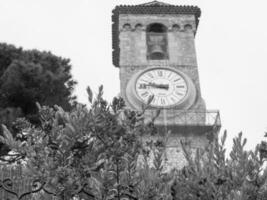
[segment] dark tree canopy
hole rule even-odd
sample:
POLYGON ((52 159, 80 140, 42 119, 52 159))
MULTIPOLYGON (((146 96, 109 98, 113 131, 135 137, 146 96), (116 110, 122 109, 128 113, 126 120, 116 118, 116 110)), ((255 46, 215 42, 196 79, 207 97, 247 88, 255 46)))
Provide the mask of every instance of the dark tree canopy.
POLYGON ((0 110, 8 109, 15 109, 20 111, 14 112, 18 115, 23 116, 33 122, 35 121, 35 116, 37 113, 36 101, 42 105, 46 105, 50 106, 55 105, 59 105, 65 109, 70 111, 71 105, 75 98, 72 94, 76 82, 72 79, 72 75, 70 73, 71 67, 70 60, 54 55, 49 52, 34 50, 27 50, 3 43, 0 43, 0 110))
MULTIPOLYGON (((76 83, 72 78, 70 60, 65 58, 59 57, 49 52, 34 50, 27 50, 3 43, 0 43, 0 124, 4 124, 12 130, 13 135, 18 135, 13 123, 18 117, 24 117, 32 123, 36 125, 40 125, 40 120, 38 116, 38 109, 36 105, 36 101, 42 105, 46 105, 50 106, 54 105, 58 105, 69 111, 75 101, 76 97, 72 95, 73 90, 76 83)), ((8 147, 0 143, 0 155, 4 155, 9 151, 8 147)), ((2 130, 0 128, 0 134, 2 134, 2 130)))

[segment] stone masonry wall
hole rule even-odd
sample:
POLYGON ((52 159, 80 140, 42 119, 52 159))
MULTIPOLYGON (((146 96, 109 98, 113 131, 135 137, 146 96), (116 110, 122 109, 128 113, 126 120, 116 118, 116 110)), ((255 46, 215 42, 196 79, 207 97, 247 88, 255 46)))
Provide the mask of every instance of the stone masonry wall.
MULTIPOLYGON (((126 101, 126 105, 133 109, 127 98, 126 93, 127 84, 134 75, 142 70, 154 67, 172 67, 182 72, 191 78, 196 88, 197 95, 194 104, 190 109, 206 111, 205 103, 201 96, 196 54, 194 38, 196 31, 195 15, 166 15, 161 14, 155 15, 119 14, 119 28, 120 66, 120 81, 121 95, 126 101), (165 60, 147 60, 146 26, 153 23, 161 23, 167 27, 168 52, 169 58, 165 60)), ((167 159, 165 165, 166 169, 168 170, 174 167, 179 168, 183 167, 186 163, 181 146, 180 142, 181 138, 191 142, 191 146, 193 151, 197 148, 204 147, 207 143, 206 137, 204 133, 197 133, 191 130, 192 131, 181 132, 175 129, 173 130, 167 143, 166 157, 167 159)), ((176 121, 175 107, 166 111, 165 114, 167 116, 168 124, 172 124, 172 120, 176 121)), ((157 136, 143 137, 144 141, 156 139, 157 136)), ((162 125, 162 123, 157 123, 165 117, 161 113, 156 124, 162 125)), ((206 119, 203 117, 202 121, 206 119)))
POLYGON ((171 65, 182 65, 197 66, 195 49, 194 42, 194 34, 196 29, 195 20, 193 15, 126 15, 120 15, 120 21, 119 25, 120 33, 119 37, 120 43, 120 67, 128 65, 134 66, 138 66, 155 64, 155 62, 147 60, 146 57, 146 27, 150 24, 155 22, 164 24, 168 29, 168 46, 169 58, 166 64, 171 65), (177 26, 180 28, 172 28, 177 26), (127 24, 127 28, 123 28, 126 26, 127 24))
MULTIPOLYGON (((165 170, 168 171, 174 168, 179 169, 183 167, 187 164, 181 144, 181 140, 185 141, 190 145, 192 153, 194 154, 197 148, 201 148, 205 147, 208 143, 208 141, 206 138, 205 134, 197 134, 189 133, 187 136, 183 134, 177 133, 173 133, 169 136, 168 140, 165 155, 166 161, 165 159, 164 166, 165 170)), ((151 137, 145 137, 143 138, 143 142, 149 141, 151 140, 155 140, 159 137, 155 136, 153 137, 149 136, 151 137)))

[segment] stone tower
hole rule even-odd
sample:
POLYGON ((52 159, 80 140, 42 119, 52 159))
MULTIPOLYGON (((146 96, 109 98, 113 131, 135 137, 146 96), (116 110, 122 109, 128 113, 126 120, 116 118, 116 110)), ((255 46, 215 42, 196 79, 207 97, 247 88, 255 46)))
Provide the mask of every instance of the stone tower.
POLYGON ((159 108, 161 111, 155 122, 160 131, 170 130, 171 134, 168 141, 168 145, 166 154, 168 159, 166 165, 168 168, 184 166, 185 160, 181 151, 180 139, 184 139, 188 141, 193 149, 204 147, 208 141, 206 135, 211 131, 216 135, 220 127, 220 119, 218 111, 210 111, 206 110, 205 103, 201 95, 200 85, 195 47, 195 36, 197 29, 201 12, 199 8, 194 6, 177 6, 155 1, 145 4, 129 6, 124 5, 118 6, 114 9, 112 18, 113 22, 112 28, 113 40, 113 64, 120 69, 120 92, 129 107, 136 110, 140 110, 142 105, 146 103, 150 96, 154 97, 147 112, 145 113, 147 118, 152 117, 159 108))

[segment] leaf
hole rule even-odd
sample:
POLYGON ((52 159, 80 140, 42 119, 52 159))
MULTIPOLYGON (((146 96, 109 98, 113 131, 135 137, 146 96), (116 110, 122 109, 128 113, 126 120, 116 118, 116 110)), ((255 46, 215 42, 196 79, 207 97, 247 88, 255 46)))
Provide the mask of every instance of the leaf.
POLYGON ((36 105, 39 111, 40 111, 42 107, 41 106, 38 101, 37 103, 36 101, 36 105))
POLYGON ((2 125, 3 133, 4 137, 0 136, 0 139, 1 141, 9 146, 13 146, 15 143, 15 141, 12 135, 5 125, 2 125))
POLYGON ((69 123, 67 123, 65 124, 66 128, 67 128, 73 133, 75 133, 75 128, 69 123))
POLYGON ((223 147, 224 146, 227 136, 227 131, 225 130, 221 139, 221 143, 223 147))
POLYGON ((97 99, 99 100, 102 99, 103 95, 103 85, 100 85, 99 88, 98 95, 97 99))
POLYGON ((87 90, 88 98, 89 102, 92 103, 93 98, 93 94, 91 88, 88 86, 86 90, 87 90))
POLYGON ((156 119, 156 117, 157 119, 160 114, 161 110, 159 109, 157 109, 156 112, 157 113, 153 116, 151 121, 154 122, 156 119))
POLYGON ((246 137, 243 141, 242 146, 243 147, 246 145, 247 141, 246 137))
POLYGON ((150 105, 154 98, 154 95, 150 95, 147 102, 147 105, 150 105))

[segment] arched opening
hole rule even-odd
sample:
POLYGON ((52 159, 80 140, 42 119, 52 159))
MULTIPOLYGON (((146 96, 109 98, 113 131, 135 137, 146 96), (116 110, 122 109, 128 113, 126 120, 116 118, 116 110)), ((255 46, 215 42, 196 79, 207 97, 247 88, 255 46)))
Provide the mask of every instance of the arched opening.
POLYGON ((184 27, 184 30, 187 31, 191 31, 192 29, 192 25, 188 24, 187 23, 184 27))
POLYGON ((142 24, 138 23, 137 25, 136 23, 135 30, 140 31, 142 30, 143 26, 142 24))
POLYGON ((164 24, 157 23, 153 23, 153 24, 148 25, 147 30, 147 32, 161 33, 165 33, 167 30, 166 26, 162 25, 164 24))
POLYGON ((123 30, 126 31, 130 31, 131 29, 131 25, 128 23, 127 23, 123 25, 123 30))
POLYGON ((175 33, 176 32, 180 30, 180 26, 178 24, 174 24, 172 27, 172 29, 175 33))
POLYGON ((154 23, 149 25, 148 25, 146 30, 147 40, 147 59, 150 60, 159 60, 168 59, 168 55, 167 48, 168 50, 167 31, 167 27, 162 24, 158 23, 154 23))

